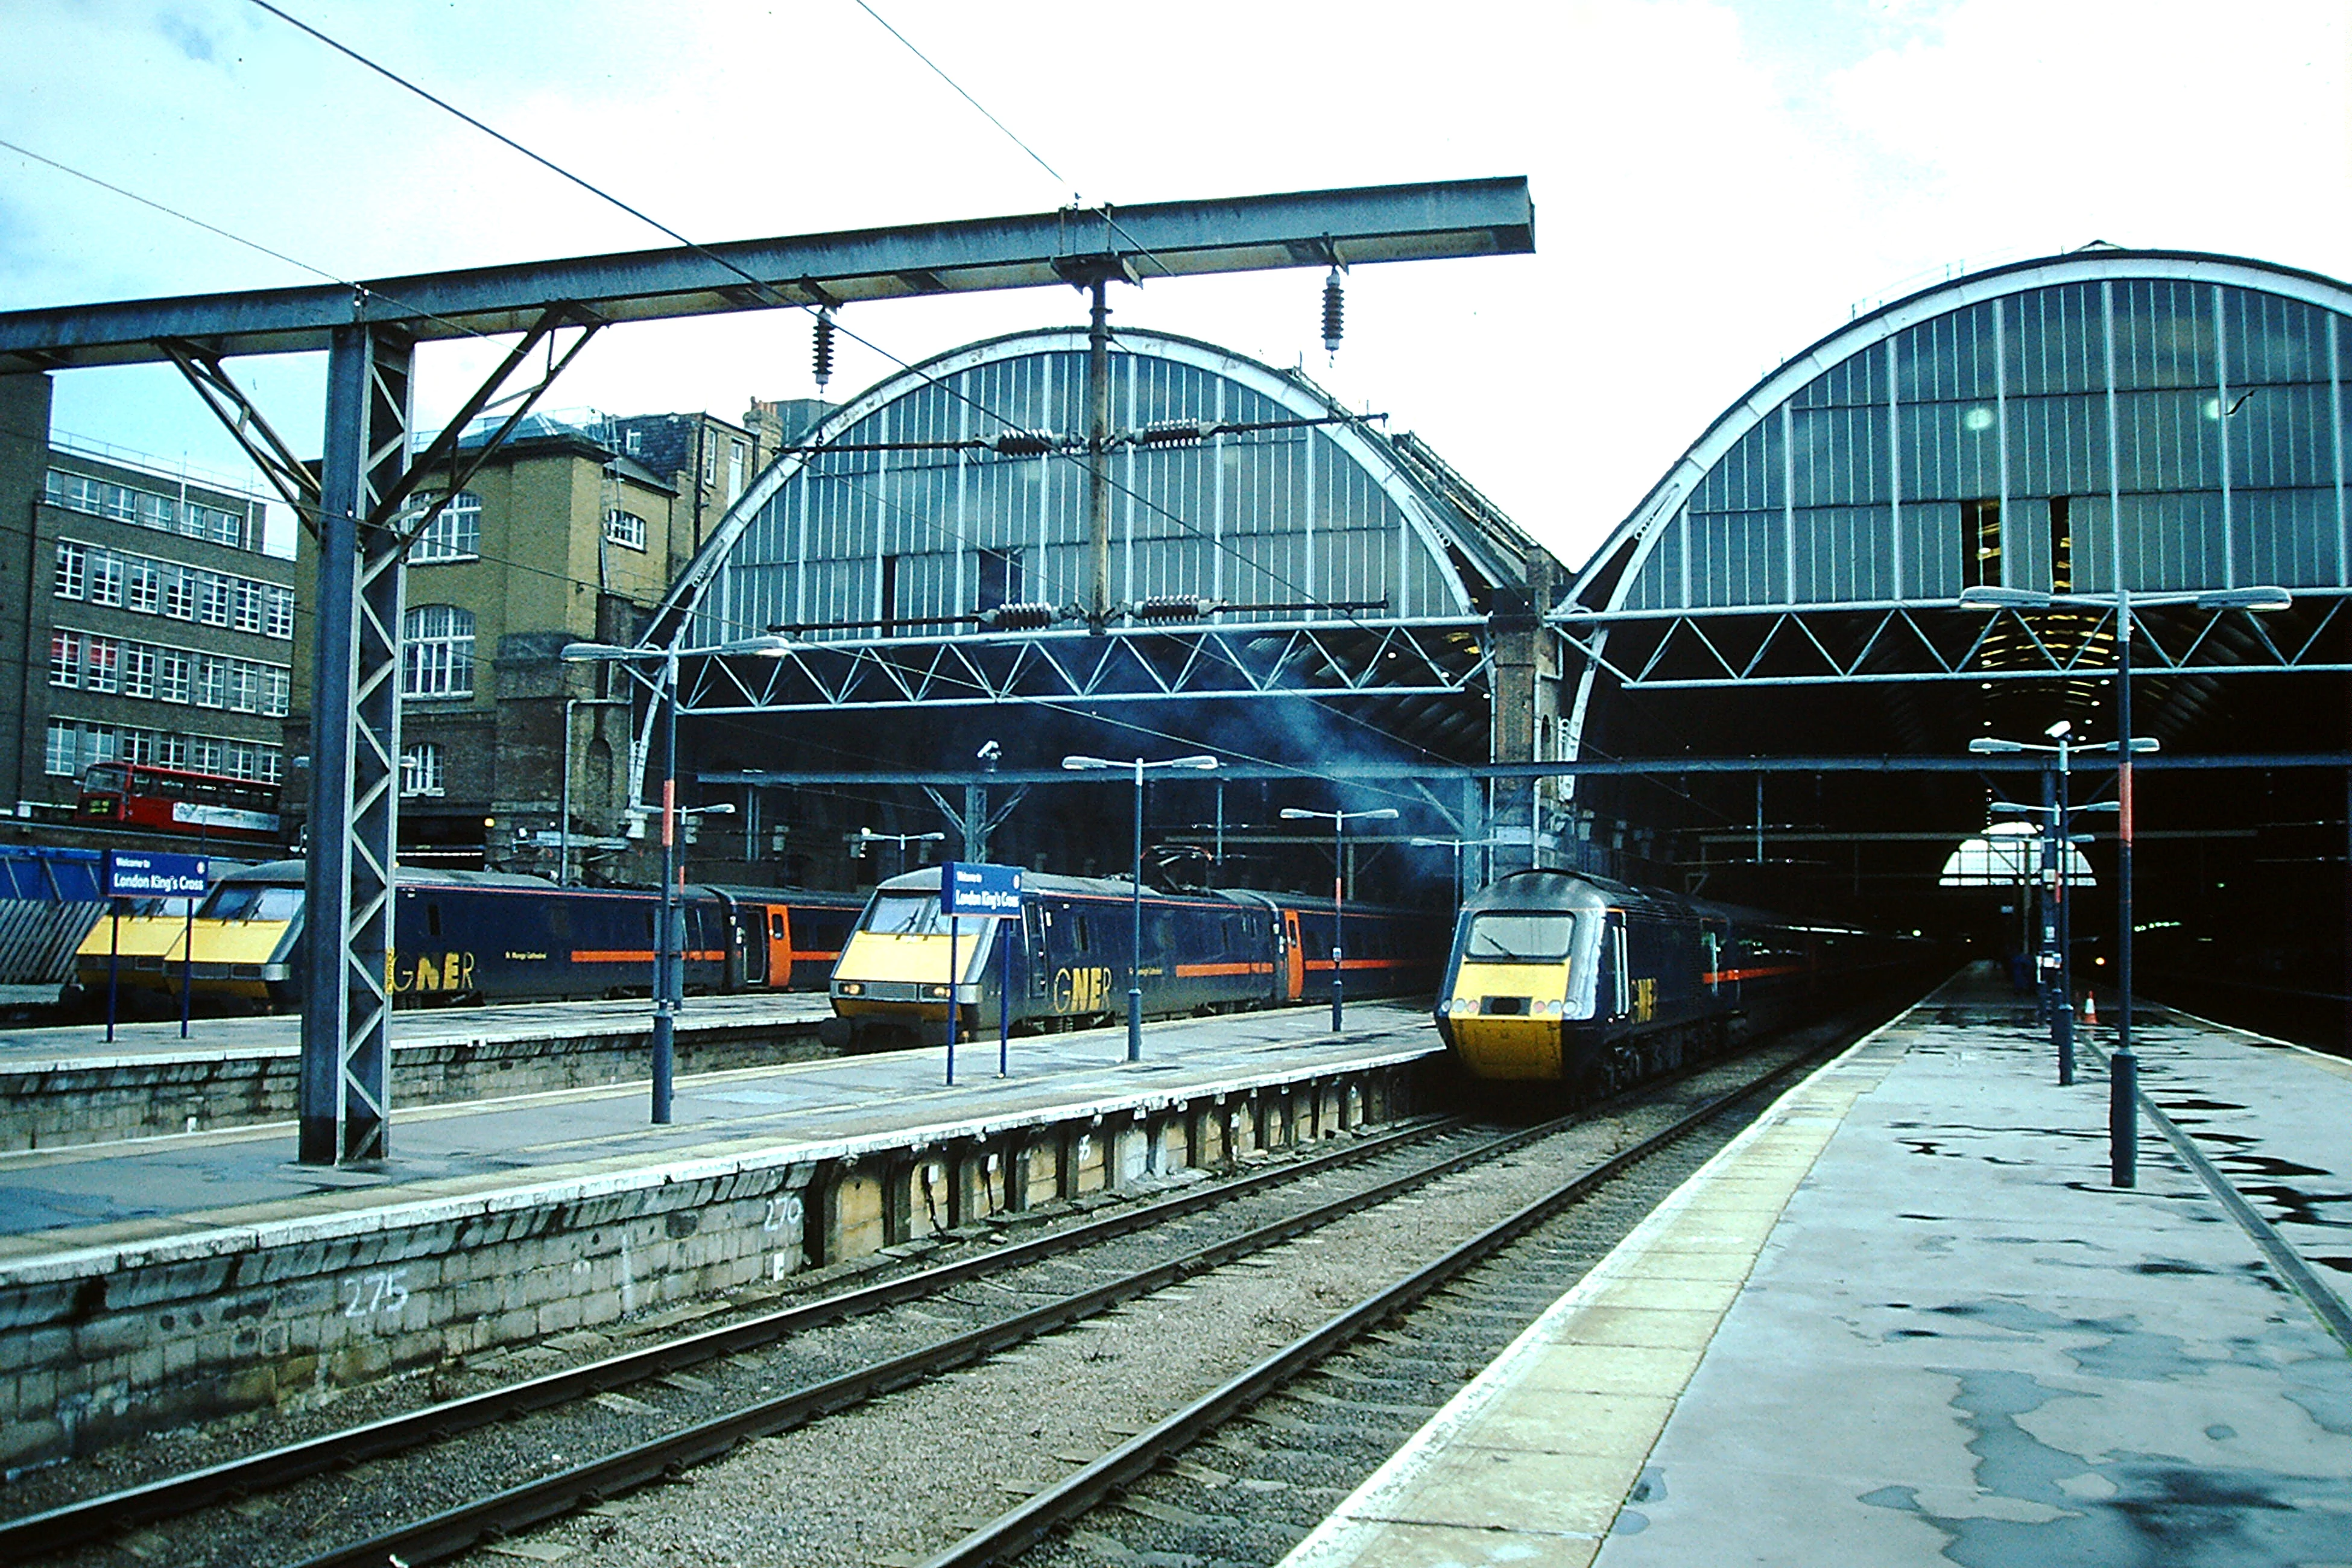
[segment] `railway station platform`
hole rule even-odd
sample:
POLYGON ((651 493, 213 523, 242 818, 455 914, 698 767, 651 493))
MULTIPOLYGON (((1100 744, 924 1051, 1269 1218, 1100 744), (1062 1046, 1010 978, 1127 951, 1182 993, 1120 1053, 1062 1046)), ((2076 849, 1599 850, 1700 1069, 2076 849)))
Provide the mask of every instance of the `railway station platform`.
POLYGON ((2143 1095, 2203 1159, 2187 1159, 2144 1107, 2135 1188, 2110 1184, 2104 1051, 2113 1031, 2093 1029, 2076 1084, 2061 1089, 2046 1033, 1981 969, 1962 975, 1810 1077, 1685 1184, 1285 1560, 1286 1568, 1629 1568, 1699 1563, 1887 1568, 1895 1564, 2344 1564, 2352 1557, 2352 1329, 2342 1302, 2352 1264, 2352 1063, 2144 1007, 2134 1026, 2143 1095))
POLYGON ((1140 1061, 1127 1062, 1124 1028, 1014 1038, 1003 1078, 994 1038, 961 1046, 952 1086, 940 1047, 679 1078, 669 1125, 650 1125, 646 1081, 452 1105, 397 1108, 383 1167, 329 1169, 296 1164, 291 1123, 0 1155, 0 1466, 22 1466, 171 1424, 317 1397, 364 1380, 630 1320, 656 1324, 708 1310, 727 1293, 776 1289, 808 1270, 853 1268, 887 1248, 920 1248, 944 1232, 1016 1226, 1118 1190, 1184 1181, 1198 1168, 1377 1123, 1420 1110, 1423 1067, 1443 1052, 1423 1005, 1355 1002, 1338 1035, 1324 1006, 1148 1024, 1140 1061))
MULTIPOLYGON (((110 1042, 101 1022, 0 1029, 0 1150, 24 1150, 249 1125, 293 1116, 299 1056, 298 1016, 194 1016, 183 1039, 178 1019, 119 1021, 110 1042)), ((650 1003, 642 998, 396 1010, 391 1026, 393 1091, 397 1103, 427 1105, 625 1081, 642 1072, 650 1040, 650 1003)), ((676 1047, 681 1072, 716 1071, 817 1056, 816 1027, 832 1011, 823 992, 762 993, 688 996, 676 1023, 676 1047)))

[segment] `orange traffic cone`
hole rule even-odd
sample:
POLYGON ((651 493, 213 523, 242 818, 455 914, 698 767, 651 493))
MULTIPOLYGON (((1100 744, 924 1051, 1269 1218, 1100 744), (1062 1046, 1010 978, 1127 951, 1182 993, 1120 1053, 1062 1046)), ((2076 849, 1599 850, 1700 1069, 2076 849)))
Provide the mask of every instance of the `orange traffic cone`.
POLYGON ((2085 993, 2084 1022, 2087 1025, 2095 1026, 2098 1021, 2096 1016, 2095 994, 2085 993))

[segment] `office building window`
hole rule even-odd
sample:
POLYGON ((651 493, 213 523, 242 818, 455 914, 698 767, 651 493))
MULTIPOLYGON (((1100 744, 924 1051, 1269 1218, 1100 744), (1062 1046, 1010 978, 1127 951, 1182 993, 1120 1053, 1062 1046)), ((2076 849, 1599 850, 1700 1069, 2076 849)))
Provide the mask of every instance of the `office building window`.
POLYGON ((417 742, 404 748, 401 768, 401 793, 403 796, 442 796, 445 793, 442 748, 436 742, 417 742))
POLYGON ((60 688, 78 689, 81 683, 81 667, 84 638, 77 632, 59 629, 53 633, 50 658, 50 685, 60 688))
POLYGON ((633 549, 642 551, 646 549, 648 531, 646 519, 628 511, 616 509, 607 511, 604 536, 613 542, 633 549))
POLYGON ((402 696, 412 698, 461 698, 472 696, 476 619, 469 611, 448 605, 429 605, 408 609, 403 619, 402 696))
POLYGON ((86 594, 88 547, 76 542, 60 541, 58 547, 57 568, 54 591, 57 597, 80 600, 86 594))
MULTIPOLYGON (((408 559, 414 564, 478 559, 482 499, 475 492, 461 490, 454 493, 431 524, 414 541, 408 559)), ((410 524, 439 498, 430 494, 416 497, 407 510, 410 524)))

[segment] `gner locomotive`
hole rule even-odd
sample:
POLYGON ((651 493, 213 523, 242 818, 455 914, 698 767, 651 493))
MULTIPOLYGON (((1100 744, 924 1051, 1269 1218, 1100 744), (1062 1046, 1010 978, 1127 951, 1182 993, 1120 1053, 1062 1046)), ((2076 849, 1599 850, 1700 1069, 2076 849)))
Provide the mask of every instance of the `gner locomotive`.
POLYGON ((1777 922, 1768 916, 1565 870, 1534 869, 1504 875, 1465 905, 1434 1014, 1441 1035, 1465 1069, 1481 1079, 1551 1081, 1577 1093, 1607 1092, 1664 1071, 1790 1017, 1808 1002, 1832 1000, 1832 981, 1910 958, 1903 945, 1852 929, 1777 922))
MULTIPOLYGON (((1024 873, 1021 918, 959 922, 950 968, 950 923, 940 910, 940 870, 928 868, 879 884, 835 968, 830 994, 836 1016, 821 1026, 821 1038, 834 1047, 868 1048, 941 1040, 951 998, 961 1039, 997 1031, 1001 1018, 1014 1033, 1070 1029, 1123 1019, 1133 965, 1133 887, 1126 881, 1024 873)), ((1144 891, 1140 995, 1146 1016, 1196 1015, 1318 1000, 1329 993, 1335 908, 1330 900, 1242 889, 1173 894, 1144 891)), ((1349 904, 1343 911, 1345 994, 1362 996, 1425 994, 1434 976, 1436 922, 1424 911, 1349 904)))
MULTIPOLYGON (((649 992, 658 893, 634 889, 563 888, 535 877, 496 873, 403 870, 396 877, 393 945, 386 979, 395 1005, 600 997, 649 992)), ((177 912, 122 919, 101 918, 79 950, 68 1002, 103 997, 110 963, 121 991, 178 994, 182 984, 184 924, 193 939, 192 995, 206 1003, 281 1010, 299 1003, 305 886, 301 861, 276 861, 228 873, 208 893, 189 923, 177 912)), ((862 900, 855 895, 692 885, 682 904, 685 989, 696 992, 814 989, 823 984, 862 900)))

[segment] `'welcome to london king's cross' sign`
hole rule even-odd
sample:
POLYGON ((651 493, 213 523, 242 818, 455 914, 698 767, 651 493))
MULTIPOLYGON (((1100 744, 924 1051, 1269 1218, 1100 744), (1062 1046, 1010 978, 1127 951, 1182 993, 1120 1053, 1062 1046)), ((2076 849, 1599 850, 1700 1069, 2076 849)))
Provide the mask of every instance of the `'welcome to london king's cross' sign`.
POLYGON ((1021 868, 971 863, 948 862, 943 868, 943 913, 950 917, 1012 917, 1020 914, 1022 871, 1021 868))
POLYGON ((119 850, 107 850, 104 864, 104 892, 109 898, 202 898, 208 889, 208 860, 207 857, 119 850))

